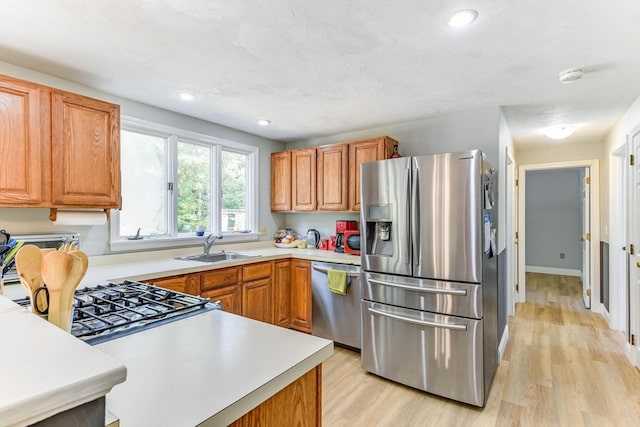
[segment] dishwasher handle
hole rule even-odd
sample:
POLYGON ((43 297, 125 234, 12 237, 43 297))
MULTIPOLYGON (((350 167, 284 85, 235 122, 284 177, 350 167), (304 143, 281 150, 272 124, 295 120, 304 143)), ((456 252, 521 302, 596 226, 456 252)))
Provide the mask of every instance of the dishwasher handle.
POLYGON ((401 316, 388 313, 371 308, 367 308, 369 312, 375 314, 401 321, 422 326, 455 330, 458 331, 467 331, 467 326, 463 324, 452 324, 433 322, 427 321, 408 318, 401 316))
MULTIPOLYGON (((324 268, 313 265, 313 269, 319 272, 326 274, 328 274, 329 269, 324 268)), ((348 271, 346 271, 348 277, 360 277, 360 272, 348 271)))
POLYGON ((418 292, 432 293, 452 295, 459 296, 467 296, 467 290, 463 289, 445 289, 429 287, 419 287, 407 285, 372 279, 367 280, 371 283, 395 287, 418 292))

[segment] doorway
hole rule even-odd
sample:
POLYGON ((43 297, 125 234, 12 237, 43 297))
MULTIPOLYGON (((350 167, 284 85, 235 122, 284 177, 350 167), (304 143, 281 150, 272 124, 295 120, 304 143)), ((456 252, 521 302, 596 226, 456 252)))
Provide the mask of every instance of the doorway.
MULTIPOLYGON (((597 159, 590 160, 529 165, 523 165, 519 166, 518 205, 518 232, 519 236, 518 253, 518 279, 519 289, 517 302, 526 302, 526 259, 527 237, 525 208, 526 204, 526 182, 527 172, 540 172, 567 169, 580 169, 589 171, 589 196, 585 201, 585 215, 586 219, 585 230, 575 234, 576 239, 583 233, 583 245, 588 245, 584 252, 586 258, 584 267, 580 261, 581 268, 578 272, 584 280, 583 293, 587 307, 591 301, 598 303, 588 307, 597 312, 600 312, 599 269, 599 259, 600 255, 599 244, 600 239, 599 232, 599 163, 597 159)), ((575 190, 580 193, 576 195, 577 199, 583 196, 580 189, 575 190)), ((575 276, 575 271, 571 269, 565 272, 575 276)), ((553 184, 548 191, 553 192, 553 184)), ((553 270, 562 274, 563 270, 553 270)), ((562 256, 562 252, 556 255, 562 256)))

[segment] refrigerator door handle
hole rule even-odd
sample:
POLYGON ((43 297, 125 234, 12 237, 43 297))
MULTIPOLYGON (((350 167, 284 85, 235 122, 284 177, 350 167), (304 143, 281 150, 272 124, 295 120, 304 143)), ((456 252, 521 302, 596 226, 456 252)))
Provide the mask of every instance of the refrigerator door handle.
POLYGON ((459 296, 467 296, 467 290, 463 289, 449 289, 429 288, 417 287, 408 285, 404 285, 396 283, 371 279, 367 279, 369 283, 373 283, 383 285, 400 288, 413 291, 419 292, 432 293, 452 295, 459 296))
MULTIPOLYGON (((407 231, 405 241, 405 246, 403 254, 403 261, 405 265, 410 263, 411 239, 411 230, 410 226, 411 222, 411 212, 409 208, 410 204, 406 207, 405 214, 405 223, 407 227, 407 231)), ((404 185, 406 193, 407 201, 410 201, 411 195, 411 185, 410 178, 411 168, 404 169, 404 185)))
POLYGON ((467 326, 463 324, 450 324, 433 322, 413 319, 408 318, 380 311, 372 308, 367 308, 370 313, 379 315, 387 317, 408 323, 424 326, 438 328, 448 329, 460 331, 467 331, 467 326))
POLYGON ((411 240, 413 247, 414 260, 415 266, 419 266, 421 257, 419 241, 420 235, 420 225, 419 216, 420 204, 419 193, 420 189, 419 174, 419 169, 414 166, 413 173, 413 182, 410 207, 411 205, 411 234, 412 232, 411 240))

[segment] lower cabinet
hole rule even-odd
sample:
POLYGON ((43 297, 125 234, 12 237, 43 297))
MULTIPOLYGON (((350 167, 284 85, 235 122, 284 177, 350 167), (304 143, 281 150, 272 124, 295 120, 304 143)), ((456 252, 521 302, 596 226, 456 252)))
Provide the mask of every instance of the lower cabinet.
POLYGON ((235 314, 242 315, 242 288, 240 283, 241 279, 241 272, 239 268, 235 267, 224 268, 206 271, 199 274, 200 278, 201 297, 208 298, 213 302, 220 301, 223 307, 223 310, 235 314))
POLYGON ((282 260, 252 263, 240 266, 215 269, 198 273, 179 275, 149 280, 153 285, 176 291, 208 298, 213 302, 220 301, 224 311, 283 327, 290 328, 311 334, 312 295, 311 288, 311 262, 307 260, 295 259, 282 260))
POLYGON ((230 425, 236 427, 275 426, 314 426, 318 427, 322 425, 322 389, 321 385, 322 373, 321 365, 318 365, 298 379, 230 425))
POLYGON ((306 260, 295 259, 291 261, 291 274, 290 285, 291 289, 290 318, 290 328, 304 332, 311 333, 311 312, 312 308, 311 275, 311 262, 306 260))
POLYGON ((208 298, 213 302, 219 301, 222 305, 224 311, 235 314, 244 315, 242 311, 242 289, 240 285, 231 285, 217 288, 210 290, 204 291, 200 294, 204 298, 208 298))
POLYGON ((157 279, 153 279, 149 282, 159 287, 193 295, 200 295, 200 285, 197 274, 186 274, 184 275, 173 276, 157 279))
POLYGON ((273 290, 274 299, 273 308, 273 323, 278 326, 288 328, 290 323, 290 305, 291 297, 290 292, 291 260, 274 261, 273 290))

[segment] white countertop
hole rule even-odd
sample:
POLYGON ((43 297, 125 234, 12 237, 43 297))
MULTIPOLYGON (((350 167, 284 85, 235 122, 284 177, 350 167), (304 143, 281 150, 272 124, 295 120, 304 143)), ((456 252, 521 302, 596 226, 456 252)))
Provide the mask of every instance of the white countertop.
MULTIPOLYGON (((181 274, 186 274, 252 263, 293 257, 307 260, 360 265, 360 257, 356 256, 315 249, 290 249, 278 248, 272 245, 267 246, 263 243, 256 243, 257 249, 251 249, 251 245, 244 245, 242 250, 234 248, 233 244, 223 247, 228 251, 252 256, 252 258, 231 260, 212 263, 175 259, 175 257, 199 253, 197 248, 189 248, 170 251, 153 251, 138 253, 93 257, 89 257, 89 267, 87 273, 81 282, 78 288, 95 286, 110 281, 120 281, 126 279, 141 281, 181 274)), ((4 284, 4 295, 11 299, 15 299, 27 296, 24 288, 18 283, 4 284)), ((215 246, 211 252, 219 251, 221 247, 215 246)))
POLYGON ((225 426, 237 419, 331 356, 334 342, 320 338, 263 323, 221 311, 212 311, 194 316, 94 346, 126 365, 128 370, 127 382, 115 388, 107 397, 107 408, 119 417, 121 427, 153 426, 190 427, 197 425, 212 426, 225 426))
MULTIPOLYGON (((0 329, 2 362, 0 366, 0 426, 21 425, 39 420, 104 395, 115 385, 127 379, 125 383, 117 386, 107 395, 107 408, 119 418, 123 427, 148 425, 161 426, 226 425, 240 417, 319 364, 333 353, 333 345, 330 341, 219 311, 213 311, 127 336, 92 347, 9 301, 27 295, 20 283, 4 285, 4 297, 0 295, 0 329)), ((257 244, 257 248, 225 249, 256 257, 215 263, 179 260, 173 257, 198 253, 192 248, 170 251, 90 257, 89 269, 79 287, 84 287, 121 279, 143 280, 279 259, 294 258, 359 265, 361 257, 311 249, 285 249, 257 244)))
POLYGON ((116 385, 123 382, 126 377, 126 369, 123 363, 99 351, 44 320, 0 296, 0 358, 0 426, 23 426, 45 419, 58 413, 104 396, 116 385))

